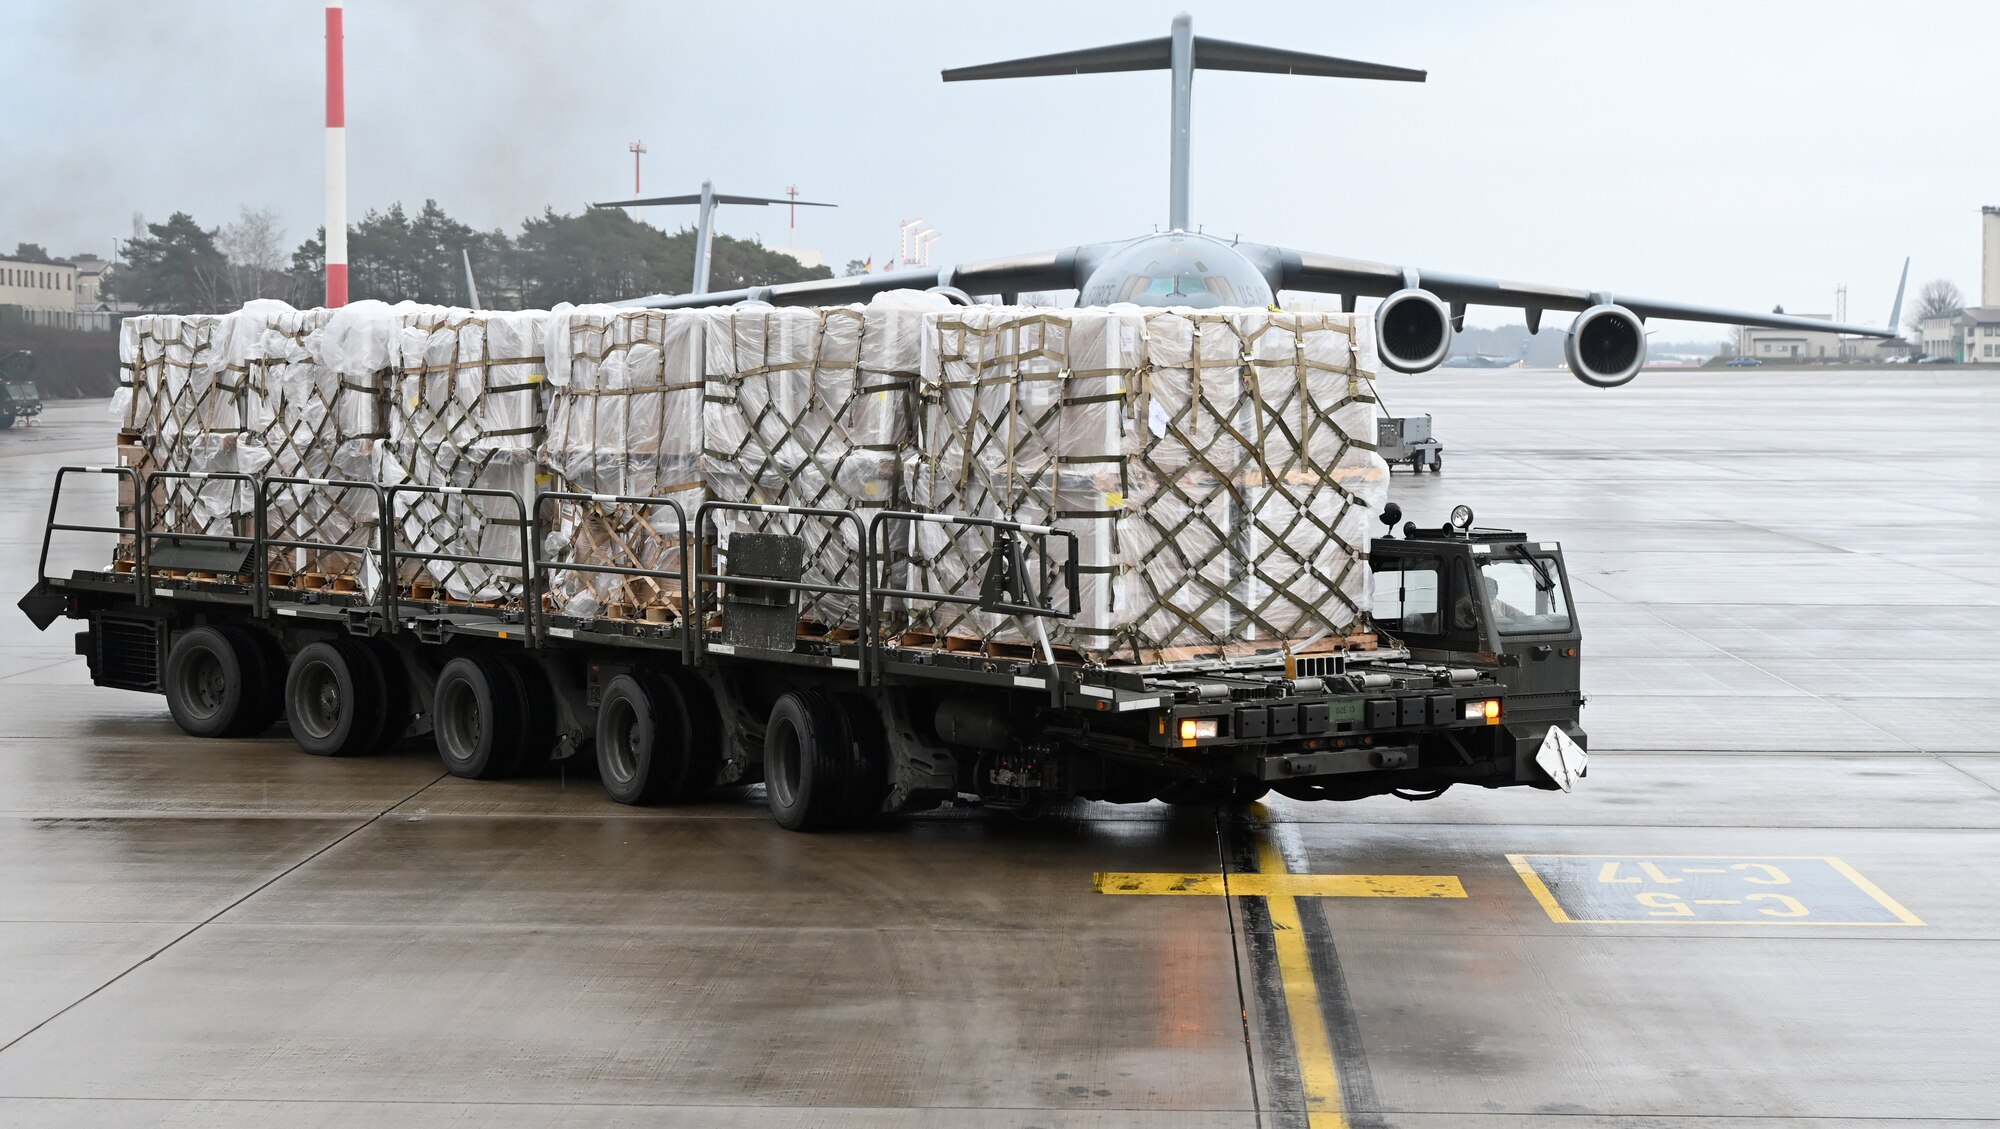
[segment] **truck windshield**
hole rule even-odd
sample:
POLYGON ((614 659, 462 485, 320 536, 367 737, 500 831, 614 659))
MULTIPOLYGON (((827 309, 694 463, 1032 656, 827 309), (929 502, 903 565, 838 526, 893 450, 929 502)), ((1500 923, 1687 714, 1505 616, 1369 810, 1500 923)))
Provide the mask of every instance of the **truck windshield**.
POLYGON ((1571 619, 1564 598, 1560 567, 1552 557, 1537 557, 1531 560, 1518 557, 1485 560, 1480 567, 1495 628, 1502 634, 1525 634, 1565 631, 1571 627, 1571 619))

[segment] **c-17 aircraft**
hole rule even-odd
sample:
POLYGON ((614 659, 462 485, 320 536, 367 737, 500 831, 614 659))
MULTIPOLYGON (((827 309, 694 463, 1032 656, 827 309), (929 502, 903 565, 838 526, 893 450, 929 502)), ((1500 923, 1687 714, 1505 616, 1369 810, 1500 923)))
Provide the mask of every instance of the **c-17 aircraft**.
POLYGON ((782 305, 843 304, 893 289, 926 288, 968 304, 974 295, 996 295, 1011 303, 1023 292, 1077 290, 1079 305, 1097 306, 1125 302, 1154 307, 1272 306, 1280 290, 1335 294, 1350 313, 1361 296, 1382 298, 1374 312, 1380 358, 1391 369, 1409 373, 1428 371, 1443 362, 1468 304, 1522 309, 1530 333, 1538 332, 1544 311, 1576 312, 1564 344, 1567 363, 1579 380, 1596 387, 1615 387, 1632 381, 1645 362, 1646 317, 1882 337, 1896 337, 1904 285, 1899 282, 1894 311, 1884 328, 1632 297, 1607 290, 1510 282, 1211 236, 1191 229, 1189 202, 1190 119, 1193 73, 1200 69, 1422 82, 1425 71, 1196 36, 1186 13, 1174 17, 1168 37, 944 70, 946 82, 1163 69, 1171 71, 1171 162, 1168 230, 1130 238, 949 266, 687 295, 655 295, 623 303, 652 308, 680 308, 750 301, 782 305))
POLYGON ((1525 365, 1530 347, 1530 341, 1524 338, 1517 352, 1511 355, 1505 354, 1478 352, 1450 357, 1442 363, 1442 367, 1454 368, 1502 369, 1525 365))

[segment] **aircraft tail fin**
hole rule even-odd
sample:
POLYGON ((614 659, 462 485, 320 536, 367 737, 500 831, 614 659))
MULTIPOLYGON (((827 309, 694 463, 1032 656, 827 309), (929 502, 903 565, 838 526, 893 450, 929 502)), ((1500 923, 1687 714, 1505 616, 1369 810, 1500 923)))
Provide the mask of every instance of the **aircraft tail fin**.
POLYGON ((1890 318, 1886 324, 1887 328, 1900 332, 1901 326, 1902 309, 1911 260, 1907 256, 1897 288, 1890 318))
POLYGON ((1174 19, 1169 37, 1028 57, 942 71, 945 82, 1153 70, 1172 70, 1172 167, 1170 189, 1170 228, 1188 230, 1188 174, 1192 71, 1202 69, 1393 81, 1424 82, 1428 74, 1422 70, 1195 36, 1190 15, 1183 13, 1174 19))

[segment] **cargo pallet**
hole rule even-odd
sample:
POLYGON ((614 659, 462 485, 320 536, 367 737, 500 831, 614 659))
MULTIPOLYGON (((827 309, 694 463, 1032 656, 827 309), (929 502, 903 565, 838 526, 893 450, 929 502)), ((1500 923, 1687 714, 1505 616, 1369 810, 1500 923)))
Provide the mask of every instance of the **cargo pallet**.
POLYGON ((307 753, 356 755, 429 733, 452 774, 489 779, 592 753, 609 796, 626 804, 694 800, 721 786, 763 782, 776 820, 788 829, 830 829, 959 800, 1023 809, 1057 799, 1245 803, 1273 789, 1297 799, 1431 798, 1452 785, 1567 787, 1546 751, 1564 738, 1579 751, 1578 636, 1559 547, 1507 532, 1448 526, 1373 541, 1376 576, 1395 575, 1399 617, 1377 618, 1374 633, 1283 648, 1184 650, 1132 665, 1093 663, 1049 645, 1045 624, 1077 613, 1076 538, 1060 527, 904 510, 857 511, 702 501, 691 515, 675 499, 545 491, 529 501, 508 491, 72 465, 57 471, 34 589, 19 604, 41 629, 66 616, 87 624, 77 640, 96 684, 164 695, 180 727, 195 736, 252 736, 283 718, 307 753), (651 506, 673 515, 680 571, 550 557, 550 505, 651 506), (510 502, 523 532, 519 557, 423 551, 402 542, 400 515, 425 494, 510 502), (990 566, 979 595, 897 588, 885 574, 896 526, 922 522, 985 539, 990 566), (370 492, 381 517, 368 543, 316 541, 270 525, 278 490, 370 492), (817 519, 848 530, 861 569, 851 586, 804 579, 801 538, 720 529, 732 513, 817 519), (178 479, 218 485, 252 498, 247 534, 154 530, 152 496, 178 479), (565 614, 549 596, 550 577, 563 572, 640 578, 679 596, 678 604, 586 616, 565 614), (1498 632, 1498 605, 1470 578, 1516 554, 1540 576, 1538 601, 1564 613, 1540 632, 1498 632), (1026 624, 1030 646, 986 644, 911 631, 911 609, 926 603, 967 605, 1026 624), (80 475, 120 476, 130 526, 59 522, 65 481, 80 475), (519 578, 502 599, 451 599, 441 586, 404 582, 434 567, 474 566, 519 578), (56 533, 116 536, 121 559, 105 570, 46 574, 56 533), (374 585, 272 565, 283 551, 352 556, 374 585), (800 598, 839 592, 860 611, 848 629, 800 623, 800 598))

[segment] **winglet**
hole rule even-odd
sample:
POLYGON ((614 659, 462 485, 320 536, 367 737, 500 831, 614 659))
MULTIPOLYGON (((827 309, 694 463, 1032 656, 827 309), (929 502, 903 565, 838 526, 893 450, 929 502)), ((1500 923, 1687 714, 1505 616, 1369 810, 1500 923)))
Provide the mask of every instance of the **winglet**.
POLYGON ((1901 312, 1903 304, 1911 259, 1906 257, 1893 304, 1891 316, 1886 326, 1900 335, 1901 329, 1901 312))

